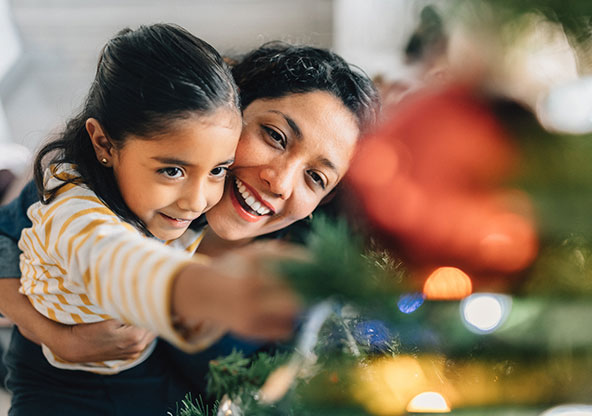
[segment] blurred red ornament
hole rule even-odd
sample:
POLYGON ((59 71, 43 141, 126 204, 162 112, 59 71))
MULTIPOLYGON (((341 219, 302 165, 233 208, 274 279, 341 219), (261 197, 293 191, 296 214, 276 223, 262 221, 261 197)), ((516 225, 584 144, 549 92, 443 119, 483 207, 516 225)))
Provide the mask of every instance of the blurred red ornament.
POLYGON ((522 270, 531 263, 537 253, 537 240, 528 199, 523 193, 508 190, 503 186, 518 163, 518 151, 499 123, 487 102, 461 87, 449 87, 443 90, 418 92, 405 98, 397 105, 379 128, 361 142, 348 175, 348 181, 359 196, 371 222, 384 234, 391 238, 409 258, 422 264, 445 264, 458 265, 467 270, 510 273, 522 270))

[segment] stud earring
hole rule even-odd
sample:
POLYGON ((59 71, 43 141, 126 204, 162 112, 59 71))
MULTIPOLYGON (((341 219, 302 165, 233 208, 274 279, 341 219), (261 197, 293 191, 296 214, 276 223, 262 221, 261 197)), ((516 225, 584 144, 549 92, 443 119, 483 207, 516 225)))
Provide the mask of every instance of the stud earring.
POLYGON ((101 164, 102 163, 106 165, 108 162, 108 160, 107 159, 103 157, 101 160, 101 164))

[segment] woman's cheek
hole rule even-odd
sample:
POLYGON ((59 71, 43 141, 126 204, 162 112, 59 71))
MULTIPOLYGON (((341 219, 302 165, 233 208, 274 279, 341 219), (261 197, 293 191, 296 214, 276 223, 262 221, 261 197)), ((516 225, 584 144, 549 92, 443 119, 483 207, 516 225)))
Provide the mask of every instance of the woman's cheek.
POLYGON ((322 199, 321 197, 302 196, 296 201, 301 201, 297 205, 296 211, 292 213, 291 217, 293 218, 293 222, 303 219, 309 216, 317 207, 320 203, 322 199))
POLYGON ((235 157, 235 164, 240 163, 241 165, 244 161, 248 161, 255 156, 261 152, 265 143, 262 138, 257 137, 251 133, 244 133, 241 137, 238 144, 235 157))

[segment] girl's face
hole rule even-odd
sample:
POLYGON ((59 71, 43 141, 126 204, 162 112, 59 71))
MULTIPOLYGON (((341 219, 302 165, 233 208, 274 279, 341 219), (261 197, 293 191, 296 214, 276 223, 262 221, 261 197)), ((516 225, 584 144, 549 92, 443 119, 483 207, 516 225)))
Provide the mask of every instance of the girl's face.
POLYGON ((221 200, 207 215, 208 223, 218 236, 227 240, 239 240, 251 238, 278 230, 308 216, 336 185, 347 171, 359 133, 354 115, 344 106, 340 100, 327 92, 317 91, 301 94, 292 94, 281 98, 254 100, 243 112, 244 124, 232 169, 232 176, 228 178, 224 195, 221 200))
POLYGON ((112 164, 115 176, 125 203, 139 217, 154 236, 162 240, 171 240, 179 237, 184 233, 191 222, 218 202, 223 194, 225 177, 229 166, 233 163, 235 152, 241 129, 241 116, 232 110, 220 109, 210 115, 200 116, 176 122, 166 133, 147 138, 138 136, 129 136, 122 148, 112 151, 112 164))

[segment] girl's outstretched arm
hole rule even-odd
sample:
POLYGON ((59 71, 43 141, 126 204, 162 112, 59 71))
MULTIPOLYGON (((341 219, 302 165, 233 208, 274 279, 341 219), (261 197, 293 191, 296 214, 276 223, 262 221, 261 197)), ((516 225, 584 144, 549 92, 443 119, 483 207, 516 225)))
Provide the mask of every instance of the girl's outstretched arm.
POLYGON ((84 187, 73 185, 64 189, 50 205, 35 205, 29 212, 34 228, 24 230, 18 245, 24 252, 21 258, 21 290, 31 299, 36 309, 49 318, 66 324, 87 323, 114 318, 151 330, 186 351, 199 351, 209 346, 228 329, 242 335, 260 338, 285 338, 290 334, 298 305, 291 291, 275 278, 265 265, 272 258, 289 257, 284 250, 263 250, 256 245, 251 245, 224 256, 201 262, 192 257, 190 252, 167 246, 142 235, 130 225, 122 221, 91 191, 84 187), (177 317, 184 325, 180 327, 177 317))
POLYGON ((267 243, 256 243, 215 258, 209 263, 192 263, 181 269, 176 277, 172 290, 172 314, 187 328, 199 327, 199 323, 203 321, 214 323, 236 334, 249 338, 272 340, 287 339, 293 334, 294 326, 300 307, 299 302, 293 291, 275 275, 270 268, 270 263, 283 259, 302 260, 306 258, 301 249, 274 241, 267 243))

